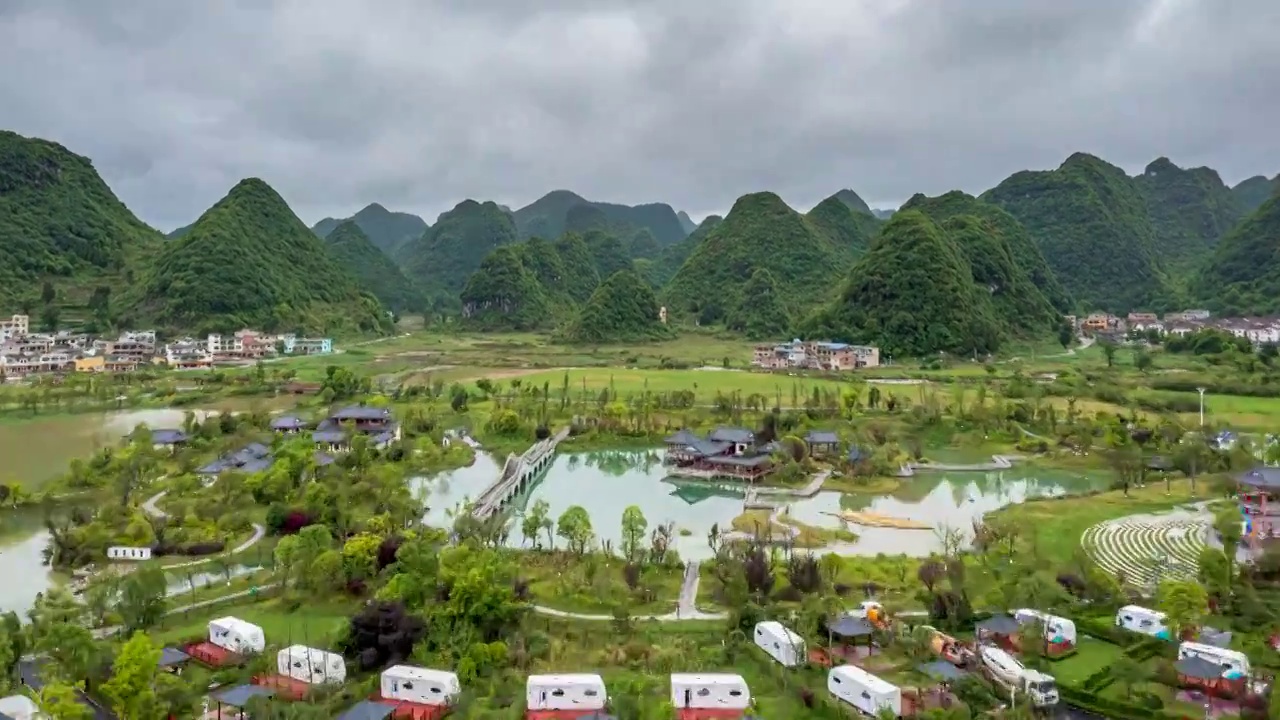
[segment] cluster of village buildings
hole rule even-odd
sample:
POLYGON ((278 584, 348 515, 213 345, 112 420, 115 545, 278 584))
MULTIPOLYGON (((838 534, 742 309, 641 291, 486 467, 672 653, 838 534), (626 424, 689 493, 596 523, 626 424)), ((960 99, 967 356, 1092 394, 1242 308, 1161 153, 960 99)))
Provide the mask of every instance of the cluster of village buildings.
POLYGON ((878 347, 855 345, 825 341, 804 341, 795 339, 785 343, 756 346, 753 353, 753 366, 771 370, 788 369, 803 369, 843 371, 880 366, 880 353, 878 347))
POLYGON ((234 365, 282 355, 328 354, 334 352, 331 338, 299 338, 294 335, 273 335, 247 329, 230 334, 210 334, 204 339, 182 338, 162 344, 154 331, 125 331, 113 340, 64 330, 50 333, 31 332, 29 316, 14 315, 0 321, 0 377, 11 378, 41 373, 94 372, 131 372, 145 365, 159 365, 179 369, 211 368, 216 365, 234 365))
POLYGON ((1128 334, 1154 332, 1164 335, 1175 335, 1182 336, 1202 330, 1213 329, 1228 333, 1236 337, 1248 339, 1252 344, 1280 343, 1280 317, 1247 317, 1213 318, 1210 311, 1198 309, 1160 315, 1148 312, 1133 312, 1124 317, 1100 312, 1092 313, 1082 318, 1070 315, 1065 318, 1082 333, 1087 335, 1120 337, 1128 334))

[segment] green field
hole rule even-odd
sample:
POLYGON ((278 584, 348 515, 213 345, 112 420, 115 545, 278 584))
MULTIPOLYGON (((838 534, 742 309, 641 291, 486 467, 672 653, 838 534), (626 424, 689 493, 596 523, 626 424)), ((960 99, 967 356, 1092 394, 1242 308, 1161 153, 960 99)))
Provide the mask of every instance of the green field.
POLYGON ((740 370, 727 370, 713 367, 699 370, 589 369, 572 369, 531 372, 520 376, 522 383, 537 386, 547 383, 554 389, 561 388, 567 374, 571 393, 596 392, 608 387, 623 396, 647 391, 658 393, 690 390, 699 396, 699 402, 708 402, 716 393, 729 394, 737 391, 745 395, 760 394, 773 398, 781 395, 783 406, 789 405, 793 388, 802 402, 816 388, 840 389, 844 384, 835 381, 740 370))

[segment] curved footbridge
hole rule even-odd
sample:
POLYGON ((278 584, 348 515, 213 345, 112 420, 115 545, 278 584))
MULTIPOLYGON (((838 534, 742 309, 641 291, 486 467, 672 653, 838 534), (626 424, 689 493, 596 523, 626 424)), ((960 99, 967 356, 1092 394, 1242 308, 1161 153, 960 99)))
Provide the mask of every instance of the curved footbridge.
POLYGON ((509 454, 500 475, 479 497, 473 504, 471 511, 474 518, 485 520, 500 512, 509 502, 527 489, 553 462, 558 445, 569 436, 569 428, 565 427, 551 437, 537 442, 521 455, 509 454))

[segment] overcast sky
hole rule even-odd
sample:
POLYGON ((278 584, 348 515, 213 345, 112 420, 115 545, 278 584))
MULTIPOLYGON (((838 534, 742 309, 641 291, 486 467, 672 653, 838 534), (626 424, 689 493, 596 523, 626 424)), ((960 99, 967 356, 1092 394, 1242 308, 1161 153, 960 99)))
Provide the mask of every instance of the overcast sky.
POLYGON ((244 176, 259 176, 275 187, 308 224, 326 215, 347 216, 371 201, 433 218, 463 198, 492 199, 518 208, 555 188, 569 188, 591 199, 629 203, 664 201, 697 217, 726 209, 744 192, 771 189, 802 210, 842 187, 852 187, 874 206, 894 206, 916 192, 983 191, 1018 169, 1054 167, 1076 149, 1097 154, 1135 173, 1160 154, 1183 166, 1210 165, 1229 182, 1280 170, 1280 0, 384 0, 1 0, 0 10, 0 127, 57 141, 92 159, 116 192, 141 218, 164 230, 188 223, 244 176))

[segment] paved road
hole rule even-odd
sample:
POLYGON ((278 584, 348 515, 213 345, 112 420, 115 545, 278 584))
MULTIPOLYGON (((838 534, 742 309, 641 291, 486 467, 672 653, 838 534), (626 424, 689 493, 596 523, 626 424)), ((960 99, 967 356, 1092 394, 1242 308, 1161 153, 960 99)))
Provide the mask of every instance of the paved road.
MULTIPOLYGON (((253 523, 254 534, 248 540, 236 547, 219 555, 207 557, 187 562, 164 566, 165 570, 177 569, 191 567, 208 563, 220 557, 225 557, 242 553, 258 543, 265 536, 266 528, 259 524, 253 523)), ((155 505, 168 493, 163 490, 144 501, 141 506, 145 513, 155 518, 165 518, 169 515, 155 505)))

